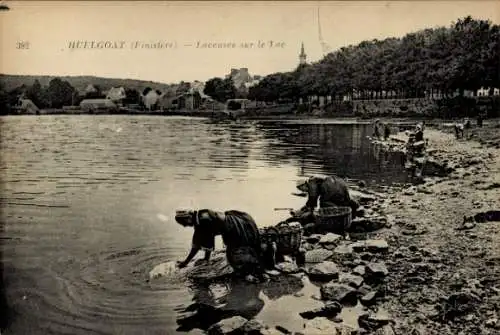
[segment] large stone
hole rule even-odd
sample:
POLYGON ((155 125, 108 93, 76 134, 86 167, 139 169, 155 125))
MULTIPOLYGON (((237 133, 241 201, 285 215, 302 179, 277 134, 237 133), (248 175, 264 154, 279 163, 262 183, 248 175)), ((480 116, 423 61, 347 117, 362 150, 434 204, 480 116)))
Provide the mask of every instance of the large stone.
POLYGON ((372 240, 359 241, 352 244, 351 245, 354 251, 359 252, 366 251, 375 253, 378 252, 387 252, 389 247, 388 244, 385 240, 374 240, 370 239, 372 240))
POLYGON ((336 326, 333 322, 324 317, 318 317, 314 319, 306 322, 305 327, 301 332, 305 335, 314 335, 323 334, 336 335, 338 334, 336 326))
POLYGON ((337 315, 342 309, 342 305, 338 302, 334 301, 336 302, 330 302, 325 304, 325 306, 311 310, 299 313, 301 317, 305 318, 306 319, 312 319, 318 317, 331 317, 337 315))
POLYGON ((318 243, 323 236, 324 235, 318 234, 313 234, 309 236, 304 239, 309 243, 314 244, 318 243))
POLYGON ((364 206, 373 202, 376 200, 376 197, 373 195, 362 192, 355 190, 351 190, 349 191, 351 198, 352 198, 358 202, 359 204, 364 206))
POLYGON ((283 262, 276 264, 276 269, 282 272, 287 274, 291 274, 300 272, 300 270, 296 263, 289 262, 283 262))
POLYGON ((370 306, 374 304, 375 304, 378 293, 377 291, 370 291, 370 292, 364 295, 360 299, 361 304, 365 306, 370 306))
POLYGON ((320 249, 316 249, 309 251, 306 252, 305 257, 305 262, 308 263, 319 263, 324 261, 331 257, 334 253, 332 251, 321 248, 320 249))
POLYGON ((235 316, 230 318, 222 320, 219 322, 211 326, 208 330, 208 335, 214 335, 233 334, 237 332, 241 332, 243 327, 247 323, 247 319, 240 316, 235 316))
POLYGON ((331 258, 334 261, 344 264, 347 262, 352 261, 354 260, 354 256, 352 248, 348 245, 339 245, 333 250, 333 254, 331 258))
POLYGON ((244 335, 262 335, 264 330, 266 330, 267 327, 265 325, 262 321, 256 319, 252 319, 245 323, 241 330, 244 335))
POLYGON ((356 275, 363 276, 365 275, 365 266, 361 265, 359 265, 355 267, 352 272, 356 275))
POLYGON ((392 322, 392 320, 387 313, 379 311, 380 312, 374 313, 367 313, 363 314, 358 317, 358 323, 360 327, 370 330, 372 330, 388 325, 392 322))
POLYGON ((357 300, 357 295, 356 291, 351 287, 347 285, 333 282, 329 282, 321 287, 320 291, 321 295, 321 299, 329 301, 337 301, 340 303, 355 303, 357 300))
POLYGON ((265 328, 260 331, 261 335, 283 335, 283 332, 282 332, 275 328, 265 328))
MULTIPOLYGON (((390 325, 386 325, 382 327, 375 330, 374 335, 395 335, 395 332, 392 326, 390 325)), ((412 335, 414 335, 413 333, 412 335)))
POLYGON ((326 245, 328 244, 333 245, 337 244, 341 239, 342 241, 342 237, 343 236, 332 233, 328 233, 325 235, 323 235, 319 241, 319 244, 326 245))
POLYGON ((379 278, 384 277, 388 274, 388 272, 387 268, 383 262, 369 262, 365 267, 366 275, 365 273, 366 276, 375 277, 379 278))
POLYGON ((455 316, 464 314, 473 311, 478 306, 482 299, 477 295, 467 290, 463 290, 465 291, 455 293, 450 295, 446 300, 446 306, 444 310, 444 317, 448 319, 453 319, 455 316))
POLYGON ((363 278, 359 276, 354 275, 347 273, 343 273, 340 277, 339 281, 341 284, 345 284, 352 287, 357 289, 358 288, 362 285, 363 281, 363 278))
POLYGON ((358 217, 352 220, 350 228, 350 232, 361 233, 372 232, 381 229, 387 225, 387 218, 379 216, 375 216, 367 217, 372 214, 367 209, 366 211, 365 217, 358 217))
POLYGON ((337 266, 334 262, 328 261, 323 262, 315 265, 311 267, 308 271, 308 275, 311 280, 318 281, 329 281, 333 279, 337 279, 339 276, 339 270, 337 266))

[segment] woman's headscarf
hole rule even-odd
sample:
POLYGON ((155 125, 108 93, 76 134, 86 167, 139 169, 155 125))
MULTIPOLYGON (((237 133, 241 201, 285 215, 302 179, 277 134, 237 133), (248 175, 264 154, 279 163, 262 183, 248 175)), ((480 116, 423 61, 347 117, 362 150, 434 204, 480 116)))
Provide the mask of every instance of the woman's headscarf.
POLYGON ((177 210, 175 216, 175 218, 176 222, 184 226, 194 226, 196 222, 195 218, 196 214, 196 211, 192 210, 177 210))

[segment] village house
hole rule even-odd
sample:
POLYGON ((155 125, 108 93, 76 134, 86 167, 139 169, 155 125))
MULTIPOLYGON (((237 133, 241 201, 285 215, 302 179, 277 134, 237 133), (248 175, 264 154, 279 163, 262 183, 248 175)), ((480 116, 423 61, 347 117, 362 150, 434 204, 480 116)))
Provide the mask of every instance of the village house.
POLYGON ((106 99, 108 99, 112 101, 116 104, 118 105, 122 105, 123 101, 126 97, 126 92, 124 88, 122 87, 117 87, 119 88, 112 87, 107 91, 106 95, 106 99))
POLYGON ((118 107, 116 104, 109 99, 84 99, 84 100, 80 102, 80 106, 81 110, 87 112, 96 113, 99 111, 107 111, 115 109, 118 107))
POLYGON ((146 109, 150 111, 155 110, 158 106, 162 93, 156 90, 151 90, 145 95, 141 94, 141 98, 146 109))
POLYGON ((163 110, 180 110, 178 109, 194 110, 199 108, 202 102, 203 98, 206 98, 207 96, 203 97, 197 90, 190 89, 189 91, 179 95, 170 96, 168 95, 163 95, 160 99, 159 103, 159 107, 163 110))
POLYGON ((17 111, 18 114, 38 114, 40 110, 39 109, 33 102, 32 100, 21 97, 22 98, 19 98, 18 102, 14 107, 13 109, 17 111))

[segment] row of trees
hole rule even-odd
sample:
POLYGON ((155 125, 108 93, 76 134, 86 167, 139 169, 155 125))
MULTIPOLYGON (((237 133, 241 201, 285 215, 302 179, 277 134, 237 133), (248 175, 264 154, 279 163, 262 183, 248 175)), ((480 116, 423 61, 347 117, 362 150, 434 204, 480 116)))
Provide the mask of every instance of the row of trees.
MULTIPOLYGON (((78 106, 83 99, 97 99, 106 97, 101 87, 93 84, 94 90, 80 94, 70 83, 59 78, 53 78, 47 87, 43 87, 37 79, 31 86, 22 85, 9 91, 5 90, 0 81, 0 110, 4 113, 8 112, 12 106, 16 105, 21 97, 32 100, 35 105, 40 108, 53 108, 58 109, 64 106, 78 106)), ((153 88, 147 87, 141 92, 132 88, 125 88, 125 97, 122 102, 124 105, 134 104, 144 107, 141 95, 146 95, 153 88)), ((190 83, 182 82, 170 93, 173 95, 180 94, 190 89, 190 83)), ((156 93, 161 94, 161 92, 156 93)))
POLYGON ((327 55, 321 60, 313 64, 300 66, 292 72, 276 73, 267 76, 257 85, 250 88, 248 98, 265 101, 292 100, 313 95, 334 97, 338 99, 356 94, 362 98, 378 98, 388 96, 402 98, 424 97, 426 93, 439 92, 445 95, 458 91, 462 95, 465 90, 477 90, 483 87, 500 87, 500 38, 499 27, 486 20, 476 20, 469 16, 447 27, 430 29, 408 34, 401 38, 389 38, 382 40, 365 41, 355 46, 348 46, 327 55))

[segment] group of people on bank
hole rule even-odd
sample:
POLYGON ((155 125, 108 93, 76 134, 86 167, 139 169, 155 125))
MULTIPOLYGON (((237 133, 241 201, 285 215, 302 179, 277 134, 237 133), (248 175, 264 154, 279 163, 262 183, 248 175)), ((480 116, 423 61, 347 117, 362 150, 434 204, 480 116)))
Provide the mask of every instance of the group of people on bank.
MULTIPOLYGON (((181 268, 187 266, 202 249, 205 253, 204 259, 208 262, 215 245, 215 237, 220 235, 226 248, 226 259, 233 269, 236 275, 241 276, 250 281, 264 281, 267 264, 275 264, 265 257, 277 257, 274 253, 266 252, 270 246, 263 243, 259 230, 253 218, 247 213, 235 210, 220 212, 208 209, 199 210, 180 210, 176 212, 175 221, 185 227, 192 227, 194 230, 191 249, 186 258, 177 264, 181 268)), ((353 217, 359 206, 350 196, 347 184, 340 178, 333 176, 313 176, 297 182, 297 188, 308 196, 305 206, 296 211, 291 211, 291 217, 282 223, 298 222, 303 226, 315 221, 314 212, 319 203, 319 208, 339 206, 351 208, 353 217)))

